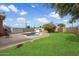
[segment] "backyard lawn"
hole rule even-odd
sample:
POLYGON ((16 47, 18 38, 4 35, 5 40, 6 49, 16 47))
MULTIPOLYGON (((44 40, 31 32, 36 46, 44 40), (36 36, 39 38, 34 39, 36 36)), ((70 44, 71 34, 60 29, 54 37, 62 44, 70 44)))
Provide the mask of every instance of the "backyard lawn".
POLYGON ((0 55, 6 55, 19 56, 19 55, 22 56, 22 55, 25 56, 64 56, 62 55, 66 56, 75 55, 79 55, 79 36, 74 34, 68 33, 51 33, 50 32, 49 37, 43 38, 42 39, 31 42, 26 43, 25 42, 21 48, 16 48, 15 46, 11 48, 3 49, 5 50, 0 50, 0 55))

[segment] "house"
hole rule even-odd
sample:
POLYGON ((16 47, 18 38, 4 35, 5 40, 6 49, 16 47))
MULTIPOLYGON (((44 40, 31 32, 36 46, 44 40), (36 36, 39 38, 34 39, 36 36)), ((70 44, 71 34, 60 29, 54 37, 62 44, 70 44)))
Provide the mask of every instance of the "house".
POLYGON ((58 25, 55 30, 55 32, 65 32, 65 25, 63 24, 58 24, 58 25))
POLYGON ((0 36, 4 35, 4 30, 3 25, 3 21, 5 18, 5 14, 2 12, 0 12, 0 36))

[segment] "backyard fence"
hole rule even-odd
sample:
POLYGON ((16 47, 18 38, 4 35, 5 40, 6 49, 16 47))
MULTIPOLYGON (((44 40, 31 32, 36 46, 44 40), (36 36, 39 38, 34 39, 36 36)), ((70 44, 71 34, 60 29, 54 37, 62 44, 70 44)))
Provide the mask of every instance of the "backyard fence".
POLYGON ((32 28, 27 29, 23 28, 13 28, 11 31, 13 34, 26 32, 33 32, 35 30, 32 28))
POLYGON ((72 27, 74 28, 70 27, 72 28, 66 28, 66 32, 71 32, 72 33, 79 34, 79 27, 72 27))

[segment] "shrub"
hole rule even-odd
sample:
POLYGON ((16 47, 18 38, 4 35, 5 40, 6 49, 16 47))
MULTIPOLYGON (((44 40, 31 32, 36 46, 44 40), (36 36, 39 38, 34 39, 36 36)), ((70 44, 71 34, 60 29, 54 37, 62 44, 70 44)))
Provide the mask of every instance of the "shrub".
POLYGON ((56 27, 54 24, 50 23, 46 24, 45 23, 42 27, 45 29, 43 30, 47 30, 49 32, 54 32, 56 27))

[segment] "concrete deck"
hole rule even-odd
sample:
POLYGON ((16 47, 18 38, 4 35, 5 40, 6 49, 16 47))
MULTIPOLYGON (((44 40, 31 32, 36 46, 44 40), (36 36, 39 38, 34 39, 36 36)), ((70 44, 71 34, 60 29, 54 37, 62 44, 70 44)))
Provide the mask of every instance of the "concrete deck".
POLYGON ((14 46, 18 44, 30 41, 31 42, 35 40, 43 37, 48 36, 48 34, 44 33, 39 34, 41 35, 29 36, 24 35, 21 33, 17 34, 13 34, 9 36, 11 37, 8 38, 4 37, 0 37, 0 49, 3 49, 14 46))

